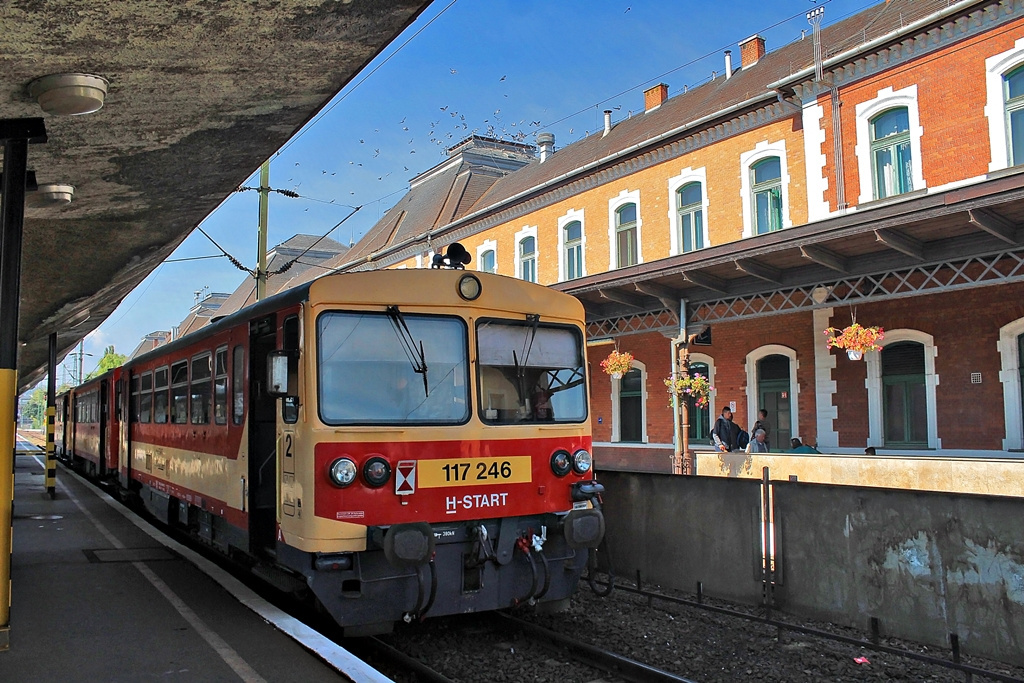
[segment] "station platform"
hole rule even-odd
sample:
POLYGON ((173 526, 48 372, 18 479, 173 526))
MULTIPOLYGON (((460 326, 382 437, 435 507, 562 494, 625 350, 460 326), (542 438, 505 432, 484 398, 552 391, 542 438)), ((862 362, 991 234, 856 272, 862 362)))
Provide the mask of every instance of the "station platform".
POLYGON ((57 474, 57 500, 50 500, 44 489, 44 454, 19 443, 15 467, 10 648, 0 653, 0 681, 130 681, 151 680, 276 682, 281 681, 386 681, 390 680, 329 640, 267 603, 224 570, 135 517, 102 491, 61 467, 57 474))

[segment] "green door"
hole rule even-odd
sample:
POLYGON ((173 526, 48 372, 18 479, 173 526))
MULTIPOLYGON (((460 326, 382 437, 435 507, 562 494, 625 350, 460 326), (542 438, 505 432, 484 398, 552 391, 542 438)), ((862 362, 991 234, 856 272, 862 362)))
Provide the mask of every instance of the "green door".
POLYGON ((620 378, 619 407, 620 442, 642 442, 643 436, 643 414, 642 397, 643 391, 641 370, 637 369, 632 369, 620 378))
MULTIPOLYGON (((689 427, 688 432, 691 443, 695 441, 707 441, 710 437, 710 413, 708 407, 702 408, 697 408, 694 400, 691 396, 688 400, 688 415, 689 427)), ((705 377, 709 377, 709 369, 707 364, 701 363, 692 363, 690 366, 690 376, 699 374, 705 377)))
POLYGON ((905 448, 926 448, 928 443, 927 403, 925 372, 924 345, 914 342, 901 342, 884 347, 881 353, 884 432, 884 443, 886 447, 905 448))
MULTIPOLYGON (((776 451, 788 449, 792 435, 790 369, 790 359, 786 356, 776 354, 765 357, 758 362, 758 387, 759 405, 755 407, 755 416, 760 408, 768 411, 767 421, 770 427, 769 440, 771 449, 776 451)), ((748 433, 753 425, 747 425, 748 433)))

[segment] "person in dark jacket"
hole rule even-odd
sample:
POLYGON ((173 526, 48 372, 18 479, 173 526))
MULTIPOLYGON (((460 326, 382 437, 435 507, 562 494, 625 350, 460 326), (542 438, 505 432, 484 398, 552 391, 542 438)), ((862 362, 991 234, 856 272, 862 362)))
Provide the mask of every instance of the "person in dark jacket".
POLYGON ((759 417, 755 422, 751 431, 752 437, 755 435, 758 429, 764 430, 765 434, 764 442, 768 450, 770 450, 770 426, 768 422, 768 411, 763 408, 759 410, 759 417))
POLYGON ((733 416, 731 408, 727 406, 723 410, 721 415, 716 421, 712 431, 712 439, 716 447, 723 452, 730 452, 738 449, 738 436, 740 431, 739 426, 733 422, 733 416))

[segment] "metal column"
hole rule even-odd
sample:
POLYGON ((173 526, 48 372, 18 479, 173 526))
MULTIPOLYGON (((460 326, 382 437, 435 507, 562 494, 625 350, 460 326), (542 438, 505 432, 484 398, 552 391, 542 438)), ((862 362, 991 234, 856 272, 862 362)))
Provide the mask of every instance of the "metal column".
POLYGON ((55 430, 56 398, 57 332, 49 334, 49 348, 47 394, 46 425, 46 464, 45 485, 46 493, 51 499, 55 499, 56 475, 55 430))
POLYGON ((45 126, 42 118, 0 120, 0 139, 4 144, 2 191, 0 198, 0 308, 0 650, 8 650, 10 623, 12 528, 14 481, 15 417, 17 398, 17 359, 19 343, 18 331, 22 237, 27 173, 27 152, 29 142, 46 142, 45 126))

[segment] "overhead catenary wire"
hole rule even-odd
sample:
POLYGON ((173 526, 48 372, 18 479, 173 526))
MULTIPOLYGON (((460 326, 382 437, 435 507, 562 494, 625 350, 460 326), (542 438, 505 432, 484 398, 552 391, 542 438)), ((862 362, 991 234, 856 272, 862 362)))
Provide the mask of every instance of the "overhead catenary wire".
POLYGON ((330 234, 358 212, 363 206, 357 206, 345 217, 310 245, 303 250, 299 255, 288 261, 282 266, 274 271, 267 274, 269 275, 275 275, 283 273, 289 269, 303 256, 323 240, 330 234))

